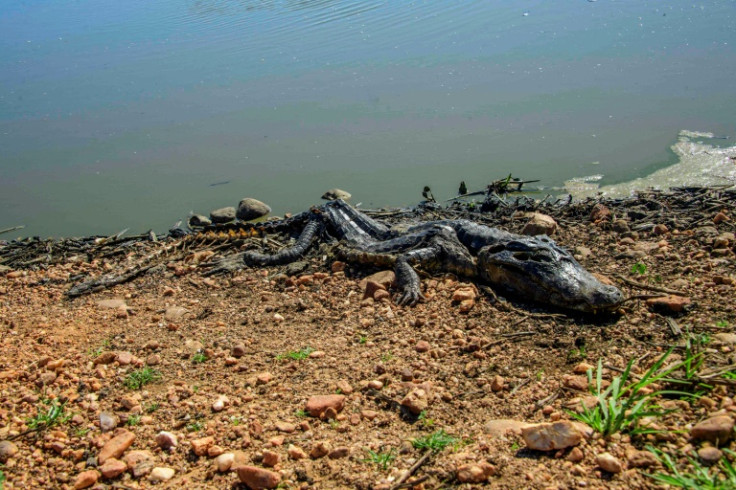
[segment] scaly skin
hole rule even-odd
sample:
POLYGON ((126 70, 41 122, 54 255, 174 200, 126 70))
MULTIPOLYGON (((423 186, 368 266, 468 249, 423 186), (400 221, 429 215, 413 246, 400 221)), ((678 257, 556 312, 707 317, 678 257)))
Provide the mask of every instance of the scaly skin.
POLYGON ((587 271, 567 252, 546 236, 533 237, 517 235, 466 220, 444 220, 427 222, 411 227, 400 233, 356 210, 341 200, 335 200, 300 215, 293 222, 306 222, 302 234, 294 245, 275 254, 266 254, 250 251, 239 254, 211 272, 229 271, 245 265, 274 265, 295 261, 304 254, 323 232, 340 240, 339 255, 348 261, 384 267, 393 263, 399 292, 396 302, 401 305, 414 305, 423 298, 419 278, 413 266, 418 264, 430 268, 435 268, 473 279, 484 281, 525 298, 563 308, 591 312, 614 309, 624 298, 616 287, 603 284, 587 271))

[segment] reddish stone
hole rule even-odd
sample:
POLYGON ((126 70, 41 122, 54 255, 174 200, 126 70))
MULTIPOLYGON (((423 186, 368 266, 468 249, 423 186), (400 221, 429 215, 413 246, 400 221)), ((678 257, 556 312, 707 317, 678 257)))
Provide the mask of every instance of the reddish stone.
POLYGON ((244 483, 253 490, 268 489, 276 488, 280 482, 281 477, 278 473, 253 466, 244 466, 239 466, 235 469, 241 482, 244 483))
POLYGON ((306 405, 305 409, 311 416, 320 417, 330 408, 339 413, 344 407, 345 399, 345 395, 317 395, 309 398, 306 405))
POLYGON ((98 464, 104 464, 109 458, 118 458, 131 446, 135 439, 135 434, 127 430, 123 430, 117 435, 105 444, 98 456, 98 464))

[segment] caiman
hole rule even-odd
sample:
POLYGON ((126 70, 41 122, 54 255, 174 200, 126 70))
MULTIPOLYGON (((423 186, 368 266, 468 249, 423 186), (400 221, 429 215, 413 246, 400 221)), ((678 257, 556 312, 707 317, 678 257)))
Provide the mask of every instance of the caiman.
POLYGON ((268 266, 294 262, 306 253, 318 238, 326 234, 338 240, 337 255, 343 260, 384 267, 394 266, 398 294, 396 304, 413 306, 423 298, 415 265, 430 269, 437 269, 475 280, 480 280, 522 298, 561 308, 591 313, 615 309, 623 300, 622 292, 614 286, 604 284, 581 266, 570 254, 546 236, 522 236, 466 220, 443 220, 424 222, 415 226, 386 225, 360 212, 341 200, 334 200, 292 218, 291 223, 303 223, 301 234, 294 244, 274 254, 249 250, 221 260, 208 273, 232 271, 248 266, 268 266))

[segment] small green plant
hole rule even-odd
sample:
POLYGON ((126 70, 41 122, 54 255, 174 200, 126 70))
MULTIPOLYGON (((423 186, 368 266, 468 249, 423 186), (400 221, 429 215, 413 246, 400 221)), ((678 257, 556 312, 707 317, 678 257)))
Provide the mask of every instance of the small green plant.
POLYGON ((308 413, 303 409, 299 409, 295 411, 295 416, 298 418, 304 418, 308 416, 308 413))
POLYGON ((4 482, 6 479, 6 478, 3 471, 1 469, 0 472, 0 490, 3 490, 4 486, 4 482))
POLYGON ((449 445, 457 443, 458 439, 446 433, 443 429, 439 429, 439 430, 429 435, 412 440, 412 445, 415 449, 426 450, 430 450, 433 452, 439 452, 449 445))
POLYGON ((537 381, 542 381, 543 378, 545 373, 544 370, 541 370, 536 373, 536 377, 537 381))
POLYGON ((234 426, 238 426, 242 424, 242 419, 239 417, 235 416, 231 416, 231 424, 234 426))
MULTIPOLYGON (((569 412, 571 416, 587 424, 595 430, 605 436, 620 432, 640 433, 649 433, 653 431, 637 427, 639 422, 644 417, 664 415, 672 410, 666 411, 655 405, 652 401, 656 396, 669 394, 682 395, 689 395, 684 392, 667 390, 651 391, 644 389, 661 380, 666 381, 666 377, 683 366, 683 362, 679 362, 662 369, 663 364, 673 351, 670 349, 662 355, 638 381, 631 380, 631 371, 634 361, 629 362, 621 375, 613 378, 610 384, 605 390, 602 386, 603 382, 602 377, 603 367, 600 359, 596 372, 596 384, 592 391, 597 398, 597 405, 591 409, 582 404, 582 413, 569 412)), ((592 385, 592 370, 588 370, 588 382, 592 385)))
POLYGON ((647 266, 643 263, 642 262, 638 262, 633 265, 632 264, 631 272, 634 274, 642 275, 646 274, 647 270, 647 266))
POLYGON ((315 350, 310 347, 305 347, 298 351, 291 351, 284 354, 280 354, 276 356, 276 360, 280 361, 286 358, 297 361, 303 360, 307 358, 315 350))
POLYGON ((76 429, 74 432, 75 437, 79 437, 79 438, 83 437, 89 433, 91 429, 87 428, 78 428, 80 429, 76 429))
POLYGON ((194 393, 198 393, 200 388, 199 385, 194 385, 192 386, 192 390, 194 393))
POLYGON ((186 425, 187 432, 197 432, 201 431, 204 427, 204 425, 199 421, 193 421, 186 425))
POLYGON ((95 349, 90 348, 87 353, 90 357, 95 358, 99 357, 105 349, 102 347, 97 347, 99 348, 95 349))
POLYGON ((207 361, 208 359, 207 355, 203 353, 197 353, 192 356, 192 363, 198 364, 199 363, 203 363, 207 361))
POLYGON ((145 411, 150 414, 156 412, 160 407, 160 403, 156 402, 155 402, 153 403, 152 403, 145 408, 145 411))
POLYGON ((567 357, 568 361, 573 361, 581 359, 587 359, 587 352, 585 346, 579 346, 581 347, 574 348, 569 351, 567 357))
POLYGON ((715 322, 716 327, 722 328, 726 328, 729 326, 729 322, 725 320, 719 320, 715 322))
POLYGON ((362 344, 366 344, 368 340, 367 336, 363 335, 362 335, 358 337, 358 343, 362 345, 362 344))
POLYGON ((419 421, 423 428, 430 428, 434 426, 435 425, 435 421, 431 418, 430 419, 427 415, 426 409, 419 414, 417 421, 418 420, 419 421))
POLYGON ((139 415, 130 415, 126 421, 126 425, 129 426, 135 426, 139 425, 141 420, 141 416, 139 415))
POLYGON ((375 464, 380 470, 385 471, 388 469, 392 461, 396 459, 396 453, 394 449, 388 451, 384 451, 376 452, 371 450, 367 450, 368 457, 363 460, 363 462, 375 464))
POLYGON ((736 371, 728 371, 722 374, 723 379, 724 378, 733 380, 736 379, 736 371))
POLYGON ((125 386, 131 389, 137 390, 148 384, 161 378, 161 374, 159 371, 149 367, 145 367, 129 373, 124 382, 125 386))
POLYGON ((340 427, 340 425, 339 421, 335 420, 331 420, 329 423, 331 428, 335 430, 340 427))
POLYGON ((38 408, 36 416, 27 420, 27 424, 30 430, 44 430, 65 423, 73 416, 65 411, 65 402, 60 403, 56 400, 44 399, 38 408))
MULTIPOLYGON (((673 460, 670 455, 657 448, 648 445, 646 449, 653 453, 668 473, 644 474, 660 483, 686 489, 723 490, 736 488, 736 469, 730 461, 723 457, 717 466, 710 468, 704 467, 695 459, 689 456, 687 457, 694 472, 681 471, 673 460)), ((724 448, 725 453, 733 458, 736 454, 732 451, 724 448)))
POLYGON ((390 351, 389 351, 381 356, 381 361, 385 363, 387 363, 389 362, 394 358, 392 352, 390 351))
POLYGON ((510 449, 513 451, 518 451, 520 448, 520 446, 518 442, 516 441, 514 441, 511 446, 510 449))

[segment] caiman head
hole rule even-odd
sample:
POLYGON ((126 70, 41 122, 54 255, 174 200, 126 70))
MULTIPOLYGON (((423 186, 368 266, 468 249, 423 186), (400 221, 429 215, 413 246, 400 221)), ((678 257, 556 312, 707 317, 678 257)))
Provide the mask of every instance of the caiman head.
POLYGON ((478 272, 484 280, 501 287, 521 297, 567 309, 593 313, 613 309, 622 302, 623 296, 619 289, 614 286, 603 284, 576 261, 571 254, 558 246, 550 239, 544 236, 535 237, 518 237, 482 248, 478 253, 478 272))

